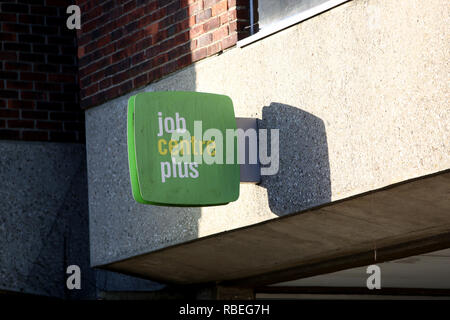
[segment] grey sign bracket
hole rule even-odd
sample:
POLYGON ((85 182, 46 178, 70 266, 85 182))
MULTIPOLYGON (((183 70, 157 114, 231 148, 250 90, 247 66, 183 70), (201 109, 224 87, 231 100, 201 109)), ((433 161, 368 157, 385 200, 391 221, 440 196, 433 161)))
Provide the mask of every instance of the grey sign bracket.
POLYGON ((248 138, 246 138, 243 144, 238 141, 238 153, 240 154, 245 153, 245 163, 240 165, 240 183, 252 183, 256 184, 260 183, 261 179, 260 165, 259 156, 259 143, 258 124, 256 118, 236 118, 237 129, 242 129, 245 133, 248 129, 252 129, 256 131, 256 137, 257 141, 256 146, 256 153, 257 164, 250 164, 249 161, 250 146, 250 142, 248 138))

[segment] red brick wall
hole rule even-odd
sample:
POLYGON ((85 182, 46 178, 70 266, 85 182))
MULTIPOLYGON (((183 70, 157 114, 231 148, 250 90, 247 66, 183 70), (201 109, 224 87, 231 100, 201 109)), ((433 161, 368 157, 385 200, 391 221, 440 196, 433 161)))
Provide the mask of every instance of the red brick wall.
POLYGON ((100 104, 157 80, 163 76, 187 66, 196 61, 215 54, 236 44, 237 40, 247 35, 249 18, 248 0, 134 0, 125 1, 103 0, 78 0, 82 15, 81 28, 78 32, 78 50, 81 97, 81 108, 87 108, 100 104))
POLYGON ((66 29, 66 7, 71 4, 70 0, 9 0, 0 2, 0 139, 76 142, 84 142, 84 113, 79 109, 76 48, 76 32, 66 29))

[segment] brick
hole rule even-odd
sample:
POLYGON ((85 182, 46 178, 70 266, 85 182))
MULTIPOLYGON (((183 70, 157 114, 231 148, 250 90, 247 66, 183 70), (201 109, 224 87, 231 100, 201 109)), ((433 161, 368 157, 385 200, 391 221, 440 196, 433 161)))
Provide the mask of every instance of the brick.
POLYGON ((24 119, 40 119, 40 120, 44 119, 48 119, 48 112, 44 111, 21 111, 21 118, 24 119))
POLYGON ((88 11, 80 11, 82 12, 82 21, 90 21, 102 15, 103 12, 101 7, 100 6, 96 6, 91 10, 87 12, 88 11), (84 12, 84 15, 83 13, 84 12))
POLYGON ((74 132, 84 131, 84 123, 82 122, 64 122, 64 130, 67 131, 76 131, 74 132))
POLYGON ((110 78, 109 78, 102 80, 99 84, 99 89, 102 90, 107 88, 111 86, 112 84, 112 79, 110 78))
POLYGON ((111 57, 111 62, 114 63, 118 62, 118 61, 122 60, 128 56, 127 54, 127 50, 126 52, 125 48, 114 53, 111 57))
POLYGON ((122 94, 129 92, 133 87, 133 83, 132 80, 130 80, 126 82, 119 85, 118 89, 119 91, 119 95, 122 94))
POLYGON ((62 131, 63 129, 63 122, 57 121, 37 121, 36 124, 36 128, 38 129, 49 130, 62 131))
POLYGON ((10 33, 0 32, 0 41, 12 41, 12 42, 16 41, 16 34, 14 33, 10 33))
POLYGON ((34 87, 35 85, 35 90, 40 91, 53 91, 58 92, 56 91, 61 91, 61 85, 60 83, 42 82, 35 82, 34 87))
POLYGON ((35 43, 45 43, 45 39, 43 36, 31 34, 19 34, 19 40, 20 42, 35 43))
POLYGON ((227 37, 228 35, 228 26, 226 25, 213 32, 213 40, 214 42, 220 40, 221 40, 227 37))
POLYGON ((8 81, 6 87, 8 89, 23 89, 30 90, 33 88, 33 84, 32 82, 16 81, 8 81))
POLYGON ((67 5, 67 1, 65 0, 46 0, 46 5, 49 6, 56 6, 58 7, 67 5))
POLYGON ((72 132, 55 132, 51 131, 50 134, 50 141, 61 142, 75 142, 77 141, 77 137, 76 133, 72 132))
POLYGON ((142 51, 137 54, 131 57, 131 64, 134 65, 138 64, 145 60, 146 56, 145 55, 145 51, 142 51))
POLYGON ((65 45, 75 47, 75 42, 73 37, 59 36, 47 36, 47 40, 48 44, 55 44, 59 46, 65 45))
POLYGON ((44 92, 25 91, 21 91, 21 99, 36 100, 46 100, 47 98, 47 94, 44 92))
POLYGON ((17 54, 14 52, 10 52, 2 51, 4 52, 0 52, 0 60, 5 61, 16 61, 17 59, 17 54))
MULTIPOLYGON (((61 46, 60 49, 60 54, 65 55, 69 55, 75 57, 77 54, 77 49, 75 47, 69 46, 61 46)), ((71 65, 74 66, 75 64, 75 63, 71 65)))
POLYGON ((198 2, 194 3, 188 7, 188 16, 196 15, 197 14, 203 10, 203 8, 202 1, 196 1, 198 2))
POLYGON ((153 61, 153 65, 156 66, 161 65, 169 61, 168 54, 167 52, 156 57, 153 61))
POLYGON ((14 62, 5 62, 4 65, 4 70, 16 70, 25 71, 29 71, 32 69, 32 65, 28 63, 14 62))
POLYGON ((32 31, 32 34, 52 35, 54 35, 58 34, 58 28, 47 26, 36 25, 32 25, 31 27, 32 31))
POLYGON ((225 13, 219 16, 220 21, 220 25, 224 25, 224 24, 228 23, 228 13, 225 13))
POLYGON ((67 121, 74 121, 78 120, 79 115, 75 112, 51 112, 50 115, 50 120, 67 121))
POLYGON ((190 52, 190 43, 186 43, 186 44, 179 46, 172 50, 167 53, 168 61, 173 60, 185 54, 190 52))
POLYGON ((1 6, 1 12, 3 13, 7 12, 16 13, 28 13, 28 6, 23 4, 6 3, 2 3, 1 6))
POLYGON ((33 44, 33 52, 36 53, 49 53, 58 54, 59 52, 59 46, 55 45, 49 45, 37 44, 33 44))
POLYGON ((111 42, 111 36, 112 35, 108 34, 98 40, 96 44, 98 48, 99 47, 102 47, 111 42))
POLYGON ((14 80, 18 79, 18 72, 8 71, 1 71, 0 69, 0 79, 4 79, 6 80, 11 79, 9 80, 14 80))
POLYGON ((212 14, 213 16, 217 16, 222 13, 226 12, 228 8, 228 5, 227 0, 222 0, 222 1, 214 5, 213 4, 212 10, 212 14))
POLYGON ((56 101, 54 102, 63 101, 69 101, 75 98, 76 94, 75 92, 50 92, 49 95, 49 101, 56 101))
MULTIPOLYGON (((69 101, 71 102, 66 101, 62 104, 64 104, 64 106, 63 110, 66 111, 72 111, 70 112, 77 111, 77 112, 82 110, 81 109, 77 98, 77 101, 69 101)), ((80 114, 83 115, 83 113, 80 114)))
POLYGON ((142 17, 138 20, 137 28, 141 28, 140 29, 148 25, 153 22, 151 15, 147 15, 142 17))
POLYGON ((59 64, 66 64, 70 65, 74 64, 74 57, 72 56, 53 55, 48 55, 47 58, 48 63, 59 64))
POLYGON ((57 8, 53 7, 45 6, 31 6, 30 9, 30 14, 42 15, 47 16, 54 16, 58 14, 58 12, 57 8))
POLYGON ((0 109, 0 118, 18 118, 19 116, 19 111, 16 110, 0 109))
POLYGON ((72 83, 76 81, 76 75, 64 74, 49 74, 48 77, 48 81, 57 82, 72 83))
POLYGON ((20 80, 39 81, 45 81, 47 80, 47 76, 45 73, 29 72, 21 72, 20 75, 20 80))
POLYGON ((5 98, 7 99, 16 98, 17 100, 18 96, 18 92, 13 90, 0 90, 0 98, 5 98))
POLYGON ((162 77, 162 72, 161 67, 157 67, 148 72, 148 78, 149 82, 155 81, 156 80, 162 77))
POLYGON ((228 21, 232 21, 237 20, 237 11, 235 10, 231 10, 229 11, 228 12, 228 21))
POLYGON ((58 111, 62 111, 63 109, 63 104, 62 102, 58 102, 50 101, 52 102, 44 101, 38 101, 36 104, 36 109, 39 110, 58 111))
POLYGON ((190 37, 191 38, 195 38, 202 34, 203 32, 203 26, 201 25, 199 25, 194 27, 189 31, 190 37))
POLYGON ((207 32, 211 30, 219 27, 220 25, 220 21, 219 17, 215 17, 211 19, 210 20, 203 24, 203 28, 204 32, 207 32))
POLYGON ((198 47, 203 47, 209 45, 213 40, 212 32, 204 35, 199 38, 198 39, 198 47))
POLYGON ((45 55, 41 54, 29 53, 20 53, 19 56, 19 60, 29 62, 36 62, 45 63, 45 55))
POLYGON ((62 86, 63 92, 71 92, 75 94, 78 92, 79 88, 78 84, 75 82, 71 83, 65 83, 61 84, 62 86))
POLYGON ((0 11, 0 21, 5 22, 17 22, 17 15, 14 13, 4 13, 0 11))
POLYGON ((204 8, 208 8, 213 6, 219 2, 221 0, 205 0, 203 1, 204 5, 204 8))
POLYGON ((0 130, 0 139, 13 140, 19 140, 20 138, 20 131, 16 130, 0 130))
POLYGON ((2 25, 2 29, 4 32, 23 33, 28 33, 30 28, 29 29, 29 25, 12 23, 3 23, 2 25))
POLYGON ((202 48, 197 50, 192 53, 192 62, 195 62, 206 57, 207 55, 207 50, 206 48, 202 48))
POLYGON ((22 139, 28 141, 48 141, 49 135, 49 133, 45 131, 38 131, 32 130, 34 131, 22 131, 22 139))
POLYGON ((203 22, 209 19, 212 15, 212 11, 211 9, 207 9, 201 12, 196 15, 196 23, 198 24, 203 22))
POLYGON ((184 9, 179 11, 174 14, 175 22, 178 22, 183 20, 189 17, 188 9, 184 9))
POLYGON ((172 62, 166 64, 162 66, 161 66, 163 74, 165 74, 166 75, 175 71, 177 66, 177 62, 176 61, 172 61, 172 62))
POLYGON ((195 40, 191 40, 190 43, 190 51, 195 51, 193 50, 197 49, 197 40, 193 39, 195 40))
POLYGON ((8 100, 8 108, 13 109, 33 109, 35 104, 34 101, 16 100, 8 100))
POLYGON ((188 30, 190 27, 189 19, 186 19, 176 24, 176 33, 186 30, 188 30))
POLYGON ((20 23, 29 24, 43 24, 45 23, 45 19, 44 16, 32 15, 20 14, 19 17, 19 21, 20 23))
POLYGON ((8 120, 7 123, 7 127, 10 128, 34 128, 34 121, 32 120, 8 120))
POLYGON ((220 42, 216 42, 207 48, 207 55, 210 56, 219 52, 222 50, 220 42))
POLYGON ((123 5, 123 10, 125 11, 129 11, 135 8, 136 8, 136 1, 134 0, 130 1, 129 1, 123 5))
POLYGON ((133 88, 139 88, 147 84, 148 82, 148 76, 147 74, 143 74, 143 75, 137 77, 133 79, 133 88))
POLYGON ((82 89, 81 94, 84 96, 88 96, 92 95, 97 92, 99 88, 98 83, 95 83, 90 86, 86 88, 82 89))
POLYGON ((177 68, 180 69, 185 67, 191 64, 192 62, 192 55, 190 54, 188 54, 184 56, 179 58, 177 61, 177 68))
MULTIPOLYGON (((33 71, 36 72, 52 73, 59 72, 60 68, 61 67, 57 65, 43 64, 33 64, 33 71)), ((50 74, 49 77, 49 81, 51 81, 50 78, 50 74)))
POLYGON ((11 51, 31 52, 31 46, 30 44, 22 43, 10 43, 6 42, 3 44, 4 50, 11 51))
POLYGON ((169 15, 174 13, 181 8, 180 3, 180 1, 173 1, 173 2, 169 4, 166 8, 166 14, 169 15))
POLYGON ((225 49, 234 46, 237 42, 238 38, 237 37, 237 33, 234 33, 232 34, 226 38, 222 40, 222 49, 225 49))
POLYGON ((124 48, 130 45, 131 44, 136 42, 141 39, 145 37, 146 33, 144 32, 136 32, 134 33, 129 35, 119 40, 116 45, 116 49, 120 48, 124 48))
POLYGON ((152 37, 148 37, 144 39, 143 39, 136 43, 134 48, 135 48, 136 51, 144 50, 150 46, 152 45, 152 37))

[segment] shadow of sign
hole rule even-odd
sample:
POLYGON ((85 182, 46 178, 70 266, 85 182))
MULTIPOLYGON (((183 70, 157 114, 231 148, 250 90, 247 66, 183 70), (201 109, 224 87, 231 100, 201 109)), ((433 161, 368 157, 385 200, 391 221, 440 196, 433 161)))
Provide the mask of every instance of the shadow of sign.
MULTIPOLYGON (((331 201, 331 190, 328 148, 324 123, 321 119, 309 113, 295 107, 279 103, 272 103, 267 107, 263 107, 262 118, 258 123, 259 129, 279 129, 279 172, 274 175, 261 176, 261 186, 267 189, 269 205, 272 212, 280 216, 325 203, 331 201)), ((272 150, 269 145, 268 150, 272 150)))

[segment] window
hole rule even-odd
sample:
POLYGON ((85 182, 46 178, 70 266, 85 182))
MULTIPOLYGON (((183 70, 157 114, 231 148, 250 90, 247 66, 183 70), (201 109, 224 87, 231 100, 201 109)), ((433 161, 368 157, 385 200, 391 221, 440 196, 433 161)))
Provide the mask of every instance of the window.
POLYGON ((249 0, 251 9, 250 14, 251 34, 250 36, 238 42, 238 47, 242 47, 286 28, 350 0, 249 0))

